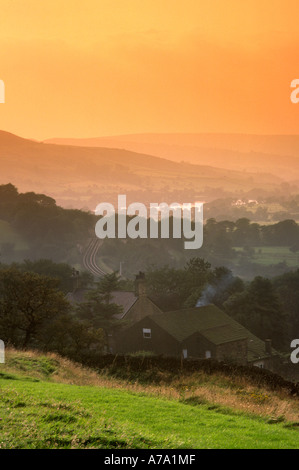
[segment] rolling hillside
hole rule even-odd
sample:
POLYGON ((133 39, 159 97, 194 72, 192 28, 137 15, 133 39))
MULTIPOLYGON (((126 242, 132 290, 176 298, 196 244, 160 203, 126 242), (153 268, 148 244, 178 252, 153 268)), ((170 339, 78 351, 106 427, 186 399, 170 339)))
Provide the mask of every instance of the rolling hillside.
POLYGON ((45 141, 58 144, 94 147, 118 147, 137 152, 147 153, 179 162, 183 161, 199 165, 209 165, 215 167, 221 167, 232 170, 246 170, 250 172, 269 172, 275 175, 291 181, 299 179, 299 136, 295 135, 274 136, 268 135, 216 134, 135 134, 85 139, 68 139, 58 138, 45 141))
POLYGON ((254 188, 262 188, 267 191, 278 190, 283 180, 268 173, 253 173, 209 166, 180 163, 142 153, 138 153, 122 149, 101 147, 97 148, 50 144, 20 138, 1 130, 0 135, 0 165, 1 171, 0 184, 11 182, 22 191, 32 191, 46 193, 55 198, 61 206, 94 209, 99 202, 108 200, 114 203, 118 193, 127 194, 129 202, 138 201, 146 203, 150 201, 187 202, 213 199, 219 192, 228 191, 238 194, 242 191, 249 191, 254 188))
POLYGON ((41 355, 37 353, 7 350, 6 364, 0 364, 0 425, 1 439, 0 448, 92 448, 121 449, 144 448, 154 449, 255 448, 298 448, 298 398, 289 396, 284 390, 273 392, 266 388, 253 386, 241 377, 229 378, 221 374, 208 375, 200 371, 189 376, 184 373, 161 376, 158 384, 150 381, 149 374, 146 383, 142 383, 142 370, 139 371, 140 380, 128 381, 111 377, 107 371, 95 372, 54 355, 41 355))

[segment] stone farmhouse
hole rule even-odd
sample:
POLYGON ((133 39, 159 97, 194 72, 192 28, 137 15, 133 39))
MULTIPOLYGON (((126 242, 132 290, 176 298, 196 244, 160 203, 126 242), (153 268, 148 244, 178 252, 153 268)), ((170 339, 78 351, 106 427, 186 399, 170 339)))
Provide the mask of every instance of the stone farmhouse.
MULTIPOLYGON (((114 354, 126 354, 140 352, 149 352, 159 355, 187 358, 214 359, 221 361, 257 366, 263 368, 272 369, 278 354, 271 346, 271 340, 262 341, 216 306, 212 304, 204 306, 167 312, 162 312, 159 308, 147 295, 145 274, 140 273, 136 276, 135 285, 135 292, 114 291, 111 302, 122 306, 122 313, 114 316, 119 320, 123 320, 123 326, 108 336, 109 342, 107 352, 114 354)), ((79 290, 68 297, 72 302, 79 302, 83 300, 83 293, 79 290)))

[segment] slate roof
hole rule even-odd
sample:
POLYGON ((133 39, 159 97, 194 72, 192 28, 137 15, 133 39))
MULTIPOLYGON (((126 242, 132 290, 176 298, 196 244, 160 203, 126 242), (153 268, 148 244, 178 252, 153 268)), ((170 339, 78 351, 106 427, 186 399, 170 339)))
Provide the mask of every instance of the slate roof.
POLYGON ((111 303, 114 303, 123 307, 122 313, 114 315, 114 317, 118 319, 122 319, 127 313, 137 300, 137 298, 134 292, 126 291, 113 291, 111 299, 111 303))
MULTIPOLYGON (((185 340, 195 333, 198 332, 211 342, 216 345, 248 338, 248 361, 251 362, 270 356, 265 351, 265 343, 228 315, 213 304, 206 306, 191 308, 168 312, 161 315, 151 315, 150 318, 158 325, 165 330, 176 339, 181 342, 185 340)), ((273 355, 278 354, 272 348, 273 355)))
MULTIPOLYGON (((248 330, 246 330, 248 334, 248 341, 247 345, 248 349, 248 361, 251 362, 261 359, 266 358, 271 356, 269 354, 265 352, 265 342, 260 339, 254 335, 248 330)), ((274 356, 278 356, 279 354, 272 346, 272 355, 274 356)))

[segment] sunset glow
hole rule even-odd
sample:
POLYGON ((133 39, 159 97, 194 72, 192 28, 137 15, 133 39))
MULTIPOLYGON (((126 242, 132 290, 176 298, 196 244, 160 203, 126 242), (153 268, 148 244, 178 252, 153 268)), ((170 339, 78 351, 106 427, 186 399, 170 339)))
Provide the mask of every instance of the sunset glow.
POLYGON ((87 0, 83 3, 77 0, 35 0, 21 1, 1 0, 0 31, 0 77, 6 85, 6 103, 0 109, 0 128, 23 136, 42 140, 51 137, 88 137, 145 132, 226 132, 272 134, 297 134, 299 108, 290 101, 290 82, 299 76, 298 56, 299 36, 298 22, 299 4, 294 0, 251 0, 244 2, 237 1, 163 0, 87 0))

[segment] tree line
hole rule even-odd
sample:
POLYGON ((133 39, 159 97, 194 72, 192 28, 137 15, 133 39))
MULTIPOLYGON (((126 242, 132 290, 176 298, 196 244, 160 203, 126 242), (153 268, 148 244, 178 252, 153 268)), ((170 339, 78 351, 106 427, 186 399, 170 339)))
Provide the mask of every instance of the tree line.
MULTIPOLYGON (((84 301, 75 305, 67 301, 66 286, 73 272, 70 266, 56 264, 48 260, 40 260, 36 262, 27 262, 18 265, 0 266, 0 337, 6 344, 10 344, 18 348, 35 348, 42 351, 52 351, 87 364, 96 364, 97 358, 107 351, 107 335, 122 325, 122 321, 115 318, 115 314, 121 313, 121 307, 112 302, 112 291, 133 289, 132 281, 122 281, 116 272, 106 275, 97 283, 93 283, 89 276, 83 277, 86 295, 84 301), (51 276, 47 275, 42 271, 47 267, 51 276)), ((291 339, 295 338, 299 330, 299 269, 271 280, 263 277, 257 277, 249 282, 244 282, 225 267, 212 268, 210 264, 201 258, 192 258, 182 270, 166 266, 146 273, 149 297, 164 311, 182 309, 212 303, 218 306, 260 338, 264 339, 271 338, 276 349, 288 352, 291 339)))
MULTIPOLYGON (((92 213, 81 210, 67 209, 57 206, 54 199, 43 194, 37 194, 33 192, 19 193, 16 187, 11 184, 0 185, 0 220, 8 223, 27 245, 25 252, 16 249, 13 241, 0 245, 1 258, 3 262, 17 261, 17 255, 21 261, 26 257, 31 259, 50 258, 58 262, 64 261, 70 264, 81 263, 82 253, 90 237, 95 236, 95 226, 98 218, 92 213)), ((194 250, 195 256, 206 258, 213 262, 219 260, 232 260, 237 257, 236 247, 243 247, 250 258, 250 248, 264 246, 287 246, 294 252, 299 251, 299 225, 293 220, 289 219, 270 225, 261 225, 252 222, 247 218, 241 218, 234 222, 227 220, 219 221, 209 218, 204 225, 204 243, 202 249, 194 250)), ((166 240, 161 239, 151 240, 134 240, 134 249, 130 240, 125 244, 120 240, 105 240, 101 252, 107 256, 111 256, 114 270, 122 257, 126 259, 127 268, 136 262, 143 263, 142 269, 153 260, 158 265, 173 263, 182 266, 190 255, 184 249, 183 240, 170 238, 166 240), (175 258, 172 253, 174 249, 178 253, 175 258)), ((141 266, 136 266, 137 271, 141 266)))

